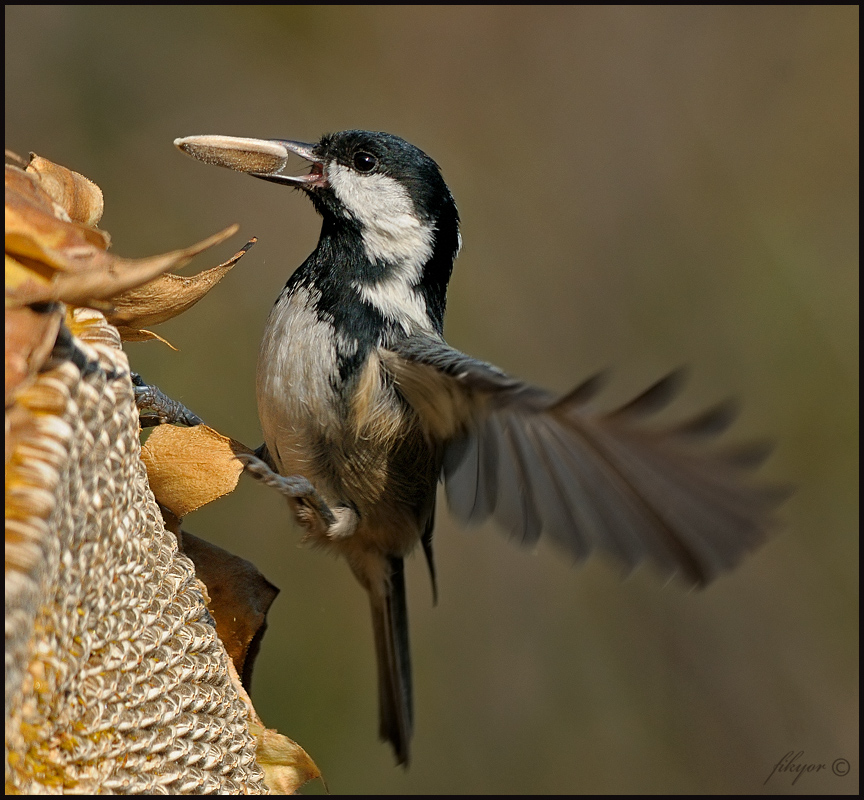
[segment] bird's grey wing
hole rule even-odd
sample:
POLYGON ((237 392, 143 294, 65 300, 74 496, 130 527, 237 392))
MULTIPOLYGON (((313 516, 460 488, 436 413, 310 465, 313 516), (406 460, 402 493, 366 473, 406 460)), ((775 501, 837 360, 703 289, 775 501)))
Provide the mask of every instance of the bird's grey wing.
POLYGON ((431 336, 414 335, 385 352, 384 362, 402 396, 417 412, 431 436, 446 442, 443 473, 450 510, 461 520, 474 524, 492 516, 519 542, 531 545, 544 533, 578 560, 597 548, 609 552, 630 568, 649 559, 665 574, 677 573, 691 583, 704 584, 733 566, 768 535, 772 513, 785 491, 752 482, 749 472, 768 452, 759 448, 720 453, 707 447, 711 438, 724 430, 735 416, 729 405, 719 406, 680 426, 658 430, 645 426, 645 417, 666 405, 675 392, 680 374, 668 376, 619 410, 603 415, 590 415, 583 409, 600 382, 592 378, 561 399, 513 378, 489 364, 471 358, 431 336))

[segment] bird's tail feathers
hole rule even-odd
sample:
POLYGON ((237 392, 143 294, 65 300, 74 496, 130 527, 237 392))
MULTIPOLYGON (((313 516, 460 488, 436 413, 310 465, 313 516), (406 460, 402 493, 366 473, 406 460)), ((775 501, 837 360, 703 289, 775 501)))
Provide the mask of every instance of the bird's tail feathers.
POLYGON ((370 600, 378 670, 380 735, 382 739, 390 742, 393 747, 398 763, 407 766, 410 760, 410 744, 413 727, 412 685, 407 612, 403 561, 401 557, 388 557, 389 578, 383 598, 370 592, 370 600))

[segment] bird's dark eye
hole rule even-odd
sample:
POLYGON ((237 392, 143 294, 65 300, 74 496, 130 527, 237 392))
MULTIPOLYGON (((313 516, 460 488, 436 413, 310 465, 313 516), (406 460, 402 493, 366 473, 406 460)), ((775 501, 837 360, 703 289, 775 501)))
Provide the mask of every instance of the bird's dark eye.
POLYGON ((354 155, 353 164, 355 169, 360 172, 369 172, 373 170, 377 164, 377 158, 369 153, 364 152, 360 152, 354 155))

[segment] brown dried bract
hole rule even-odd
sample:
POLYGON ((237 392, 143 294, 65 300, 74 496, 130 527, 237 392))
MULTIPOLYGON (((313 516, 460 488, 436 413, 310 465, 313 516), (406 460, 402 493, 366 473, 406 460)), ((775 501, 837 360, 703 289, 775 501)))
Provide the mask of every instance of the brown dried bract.
POLYGON ((81 223, 87 226, 96 226, 101 219, 104 207, 102 191, 97 185, 82 175, 31 153, 31 160, 26 169, 27 173, 37 179, 39 185, 68 216, 71 221, 81 223))
POLYGON ((231 492, 236 486, 244 468, 234 455, 253 452, 244 445, 219 433, 205 425, 186 428, 169 425, 162 425, 154 429, 142 448, 142 458, 147 469, 150 486, 158 502, 180 518, 210 502, 231 492))
POLYGON ((73 271, 80 268, 80 264, 93 255, 93 251, 105 251, 110 243, 110 237, 94 227, 72 220, 67 210, 55 201, 42 187, 39 177, 11 165, 5 165, 5 246, 6 252, 22 257, 32 258, 56 269, 73 271))
POLYGON ((147 331, 140 331, 143 327, 159 324, 182 313, 196 303, 222 279, 257 240, 253 238, 244 247, 225 262, 190 277, 165 274, 146 284, 129 290, 114 297, 112 301, 113 309, 105 315, 108 321, 118 327, 124 340, 132 340, 136 330, 148 335, 133 339, 161 338, 147 331))
POLYGON ((7 309, 5 316, 5 346, 4 350, 5 372, 4 405, 8 408, 18 390, 24 387, 46 360, 52 351, 63 317, 59 310, 36 311, 26 307, 7 309))
POLYGON ((273 729, 266 729, 257 718, 250 720, 250 730, 255 737, 257 746, 256 759, 265 772, 265 782, 274 794, 293 794, 308 781, 323 777, 317 765, 301 746, 288 737, 273 729))
POLYGON ((205 584, 209 598, 208 607, 215 620, 217 632, 242 679, 244 688, 251 692, 251 677, 261 638, 266 630, 266 614, 280 591, 263 576, 254 564, 181 529, 178 538, 182 550, 194 563, 197 577, 205 584))
MULTIPOLYGON (((5 204, 6 308, 59 301, 76 306, 87 306, 111 313, 116 297, 149 283, 169 270, 180 268, 204 250, 221 242, 237 231, 235 225, 191 247, 144 259, 125 259, 109 253, 110 236, 93 226, 101 217, 103 206, 101 189, 81 175, 34 155, 25 170, 10 164, 5 165, 5 204)), ((231 260, 202 274, 198 280, 175 277, 154 292, 147 294, 143 309, 138 308, 135 297, 123 298, 126 327, 139 328, 128 321, 138 316, 170 318, 193 304, 224 275, 246 249, 231 260), (164 302, 163 308, 157 310, 156 303, 164 302)))

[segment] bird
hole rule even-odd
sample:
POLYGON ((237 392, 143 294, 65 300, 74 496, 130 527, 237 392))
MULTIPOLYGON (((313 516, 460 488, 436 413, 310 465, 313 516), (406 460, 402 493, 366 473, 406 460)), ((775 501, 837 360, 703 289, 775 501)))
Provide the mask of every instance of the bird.
POLYGON ((398 764, 409 764, 413 726, 412 682, 403 560, 419 545, 425 554, 436 594, 432 543, 437 489, 443 483, 451 513, 467 524, 492 518, 517 542, 533 546, 543 535, 579 561, 596 549, 608 552, 630 570, 648 560, 664 575, 678 575, 689 585, 705 585, 766 540, 782 492, 751 477, 769 450, 761 445, 722 450, 708 446, 735 418, 733 405, 724 402, 686 421, 658 429, 646 419, 676 396, 683 376, 673 372, 620 408, 599 415, 585 408, 604 382, 592 376, 561 398, 447 345, 443 331, 448 285, 461 244, 458 208, 437 163, 418 147, 391 133, 347 129, 313 142, 216 136, 189 136, 174 143, 190 156, 303 191, 323 220, 315 251, 289 277, 269 316, 260 349, 256 378, 258 410, 266 444, 258 452, 270 469, 294 482, 293 508, 307 540, 343 558, 368 596, 377 662, 380 737, 391 744, 398 764), (297 176, 282 173, 291 153, 308 163, 308 170, 297 176))

